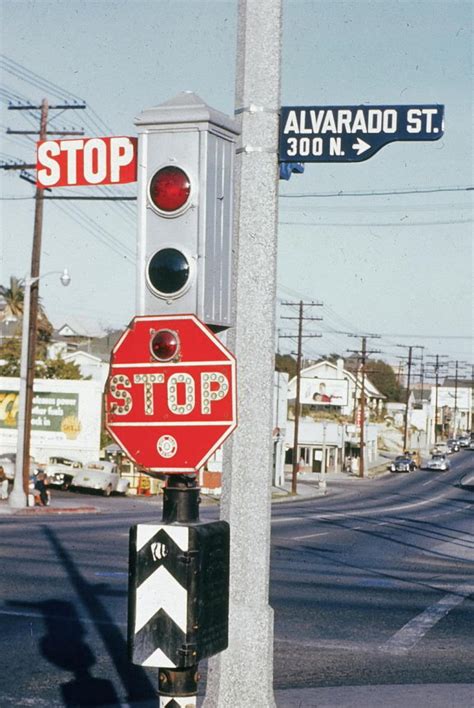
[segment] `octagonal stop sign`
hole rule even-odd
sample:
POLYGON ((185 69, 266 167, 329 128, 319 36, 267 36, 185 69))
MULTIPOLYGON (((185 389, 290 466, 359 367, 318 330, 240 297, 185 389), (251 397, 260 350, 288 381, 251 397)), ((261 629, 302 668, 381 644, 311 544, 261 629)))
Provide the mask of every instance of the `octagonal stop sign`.
POLYGON ((112 352, 109 376, 106 386, 106 428, 132 461, 149 471, 172 473, 191 473, 200 468, 236 427, 235 359, 210 330, 194 315, 135 317, 116 344, 112 352), (160 347, 160 336, 166 344, 160 347))

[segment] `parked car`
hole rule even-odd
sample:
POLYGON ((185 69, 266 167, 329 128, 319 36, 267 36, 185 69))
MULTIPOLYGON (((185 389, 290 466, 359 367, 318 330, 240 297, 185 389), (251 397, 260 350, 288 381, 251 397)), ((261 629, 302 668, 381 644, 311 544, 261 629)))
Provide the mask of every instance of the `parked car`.
MULTIPOLYGON (((0 464, 4 469, 6 476, 9 480, 14 480, 15 475, 16 463, 16 453, 3 453, 0 457, 0 464)), ((30 476, 36 475, 39 470, 39 466, 32 456, 30 458, 30 476)))
POLYGON ((463 435, 459 436, 458 440, 460 448, 467 448, 469 445, 471 440, 471 436, 466 434, 467 435, 463 435))
POLYGON ((101 491, 103 495, 109 496, 114 492, 123 494, 127 493, 129 486, 129 482, 121 478, 119 472, 117 465, 112 462, 101 460, 87 463, 83 468, 78 470, 71 481, 71 488, 80 488, 101 491))
POLYGON ((470 451, 474 451, 474 440, 472 437, 471 439, 468 448, 470 451))
POLYGON ((449 447, 447 443, 445 442, 438 442, 435 446, 431 451, 431 455, 437 454, 449 455, 449 447))
POLYGON ((445 454, 434 454, 431 458, 426 465, 426 469, 433 470, 446 471, 450 470, 450 463, 445 454))
POLYGON ((0 458, 0 465, 3 469, 8 480, 13 480, 15 475, 15 461, 11 459, 11 456, 7 455, 2 455, 0 458))
POLYGON ((416 469, 416 465, 414 461, 411 457, 406 455, 396 457, 389 467, 391 472, 408 472, 412 471, 416 469))
POLYGON ((50 457, 47 465, 45 466, 44 471, 47 477, 49 485, 59 487, 65 490, 69 489, 72 481, 78 471, 82 466, 81 462, 62 457, 50 457))

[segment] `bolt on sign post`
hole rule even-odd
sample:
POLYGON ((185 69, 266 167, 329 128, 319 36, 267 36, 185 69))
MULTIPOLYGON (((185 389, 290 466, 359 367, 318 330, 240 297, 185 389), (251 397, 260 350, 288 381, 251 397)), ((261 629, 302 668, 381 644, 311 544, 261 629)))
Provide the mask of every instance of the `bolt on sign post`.
POLYGON ((128 641, 130 659, 134 664, 159 668, 160 707, 195 706, 198 680, 198 662, 225 649, 228 643, 229 558, 230 533, 227 521, 199 524, 199 489, 196 483, 196 472, 236 426, 235 359, 210 330, 194 315, 136 317, 114 347, 106 390, 106 425, 109 432, 141 470, 153 475, 165 473, 168 479, 164 492, 162 524, 140 524, 130 529, 130 549, 128 641))

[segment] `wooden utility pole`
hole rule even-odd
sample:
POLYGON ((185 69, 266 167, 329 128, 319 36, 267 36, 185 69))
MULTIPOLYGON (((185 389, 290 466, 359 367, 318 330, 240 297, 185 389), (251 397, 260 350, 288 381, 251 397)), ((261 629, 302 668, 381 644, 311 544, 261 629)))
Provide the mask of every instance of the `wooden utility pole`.
POLYGON ((408 349, 407 366, 407 375, 405 397, 405 411, 404 420, 403 443, 403 451, 408 450, 408 432, 409 410, 409 403, 411 391, 411 373, 414 359, 413 354, 413 349, 418 348, 423 350, 423 346, 411 345, 407 347, 404 345, 396 345, 408 349))
POLYGON ((363 478, 365 475, 365 448, 366 444, 365 435, 365 422, 366 388, 365 384, 366 372, 366 363, 368 355, 372 353, 378 353, 378 350, 367 350, 367 340, 369 337, 378 339, 379 335, 366 335, 361 337, 361 351, 350 350, 352 353, 357 354, 361 364, 361 395, 359 433, 360 445, 359 470, 359 477, 363 478))
MULTIPOLYGON (((33 390, 36 356, 38 306, 39 302, 39 283, 42 236, 44 198, 44 190, 37 186, 35 194, 35 206, 33 239, 30 274, 31 284, 29 323, 26 386, 26 401, 25 408, 26 412, 24 424, 23 453, 23 486, 25 494, 28 495, 29 486, 30 464, 31 411, 32 411, 33 390)), ((41 103, 39 141, 45 140, 47 134, 48 110, 48 102, 45 97, 41 103)))
MULTIPOLYGON (((321 321, 322 317, 304 317, 304 306, 321 306, 323 303, 305 303, 301 300, 299 303, 282 303, 282 305, 289 306, 294 306, 298 304, 299 313, 297 318, 289 316, 282 319, 298 319, 298 332, 297 349, 296 372, 296 391, 295 400, 293 454, 292 463, 292 482, 291 491, 292 495, 297 495, 297 478, 299 463, 298 449, 299 445, 299 428, 300 408, 301 404, 300 399, 300 391, 302 360, 302 343, 303 337, 320 337, 320 334, 309 334, 303 335, 303 320, 321 321)), ((280 335, 287 338, 292 338, 294 335, 280 335)))
MULTIPOLYGON (((33 239, 30 271, 28 288, 30 288, 29 307, 29 330, 27 336, 27 341, 22 341, 22 347, 27 347, 25 387, 25 403, 23 423, 24 429, 21 433, 23 437, 23 456, 20 462, 22 469, 23 489, 27 505, 29 487, 30 461, 31 414, 32 410, 33 390, 36 356, 37 332, 37 321, 39 305, 39 288, 44 200, 44 189, 37 187, 35 194, 35 205, 33 239)), ((61 104, 50 107, 47 99, 43 98, 40 105, 24 104, 13 105, 9 106, 9 110, 40 110, 40 120, 39 131, 25 130, 7 130, 8 134, 27 135, 38 135, 39 142, 45 140, 50 133, 48 129, 48 119, 50 108, 63 110, 70 109, 84 109, 86 104, 61 104)), ((51 131, 55 135, 82 135, 84 131, 51 131)), ((22 174, 23 178, 35 183, 34 179, 28 175, 22 174)), ((32 167, 29 165, 15 165, 15 169, 32 167)))

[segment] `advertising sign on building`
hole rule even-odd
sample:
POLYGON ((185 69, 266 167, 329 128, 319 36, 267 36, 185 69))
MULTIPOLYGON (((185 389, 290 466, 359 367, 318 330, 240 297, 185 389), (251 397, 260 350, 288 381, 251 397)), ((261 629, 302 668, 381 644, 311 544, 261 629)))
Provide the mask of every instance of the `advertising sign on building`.
MULTIPOLYGON (((96 382, 79 380, 55 380, 35 379, 34 386, 31 423, 32 427, 31 444, 31 453, 38 462, 47 462, 49 456, 60 455, 85 462, 98 458, 100 447, 100 436, 102 389, 96 382)), ((19 406, 19 379, 14 377, 0 377, 0 450, 6 452, 15 452, 17 440, 17 429, 19 406)))
POLYGON ((309 379, 301 378, 300 403, 305 404, 324 406, 348 406, 348 381, 344 379, 329 379, 313 378, 309 379))

